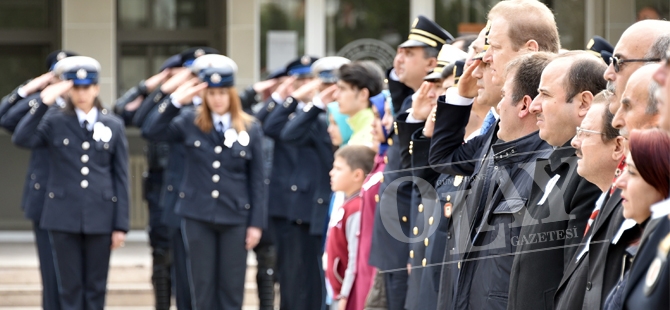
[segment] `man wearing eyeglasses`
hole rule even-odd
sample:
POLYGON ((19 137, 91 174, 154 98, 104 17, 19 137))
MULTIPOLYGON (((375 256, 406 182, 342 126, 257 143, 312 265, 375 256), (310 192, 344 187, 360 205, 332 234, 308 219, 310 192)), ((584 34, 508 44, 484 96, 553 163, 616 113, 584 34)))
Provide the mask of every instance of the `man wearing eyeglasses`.
MULTIPOLYGON (((615 47, 613 56, 607 69, 604 74, 604 78, 608 81, 607 89, 616 97, 620 99, 627 82, 632 73, 639 68, 646 62, 658 62, 664 54, 666 49, 661 47, 663 39, 662 37, 670 35, 670 22, 657 20, 645 20, 636 23, 626 29, 615 47)), ((615 100, 610 105, 610 110, 614 115, 619 107, 619 101, 615 100)))
MULTIPOLYGON (((629 231, 615 242, 610 243, 615 233, 608 229, 608 222, 618 223, 617 230, 623 221, 620 205, 620 192, 616 191, 608 201, 614 202, 614 206, 602 208, 600 220, 589 229, 573 257, 568 263, 559 287, 554 297, 555 309, 600 309, 608 293, 617 282, 620 272, 623 254, 630 241, 639 235, 634 231, 629 231), (613 209, 619 212, 606 211, 613 209)), ((596 203, 595 208, 600 210, 605 200, 612 194, 609 190, 618 165, 625 153, 624 139, 612 125, 613 114, 608 110, 608 100, 613 98, 604 90, 594 98, 593 103, 583 120, 571 144, 575 148, 578 159, 577 173, 588 181, 596 185, 602 192, 596 203)))

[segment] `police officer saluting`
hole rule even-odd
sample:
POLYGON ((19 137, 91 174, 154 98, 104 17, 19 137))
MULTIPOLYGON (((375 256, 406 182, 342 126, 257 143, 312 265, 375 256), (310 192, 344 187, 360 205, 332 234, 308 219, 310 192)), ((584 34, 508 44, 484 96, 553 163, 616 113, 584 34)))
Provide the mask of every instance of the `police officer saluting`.
POLYGON ((49 231, 58 278, 61 309, 104 309, 106 286, 111 250, 123 245, 128 227, 128 155, 123 123, 116 117, 108 114, 102 107, 98 98, 99 88, 97 84, 100 65, 94 58, 77 56, 65 58, 57 63, 54 70, 61 73, 63 81, 49 86, 43 90, 27 115, 21 120, 13 136, 13 142, 21 147, 37 148, 48 147, 50 172, 46 184, 47 192, 41 219, 41 228, 49 231), (56 99, 65 93, 69 96, 65 108, 45 116, 46 112, 56 99))
POLYGON ((204 55, 195 60, 192 69, 200 78, 193 78, 178 88, 171 96, 170 102, 164 101, 158 108, 159 116, 153 123, 145 124, 143 134, 150 139, 184 143, 186 150, 184 176, 175 212, 184 218, 182 228, 188 253, 194 308, 201 309, 242 309, 247 252, 258 243, 266 223, 265 206, 265 187, 263 173, 262 133, 258 124, 252 117, 243 112, 234 84, 234 75, 238 67, 230 58, 220 55, 204 55), (190 104, 194 95, 203 91, 203 102, 197 110, 180 110, 182 105, 190 104))

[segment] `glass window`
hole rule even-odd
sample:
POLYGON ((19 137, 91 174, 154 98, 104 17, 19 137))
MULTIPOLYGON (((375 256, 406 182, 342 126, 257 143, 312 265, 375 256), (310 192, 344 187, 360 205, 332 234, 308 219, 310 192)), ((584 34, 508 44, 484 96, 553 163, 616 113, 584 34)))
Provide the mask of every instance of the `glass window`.
POLYGON ((60 5, 60 2, 52 2, 48 0, 4 0, 0 2, 0 29, 40 29, 49 28, 53 23, 53 14, 50 14, 50 10, 56 10, 56 5, 60 5))
POLYGON ((268 52, 272 50, 274 44, 285 44, 281 50, 292 51, 296 55, 284 55, 284 58, 291 59, 303 54, 305 49, 304 46, 305 4, 305 0, 261 0, 260 4, 261 16, 261 36, 260 40, 261 56, 261 74, 265 75, 270 71, 278 68, 277 64, 269 64, 268 57, 268 52), (268 37, 275 38, 279 40, 268 40, 268 37), (277 32, 274 31, 285 31, 276 36, 277 32), (267 66, 274 66, 272 69, 267 66))
POLYGON ((49 45, 29 45, 25 46, 7 45, 0 45, 0 67, 3 73, 0 76, 0 96, 4 96, 22 83, 43 73, 47 72, 46 63, 46 56, 50 53, 51 49, 49 45))
POLYGON ((493 5, 499 1, 495 0, 475 0, 469 1, 439 0, 435 0, 435 21, 455 37, 468 34, 477 34, 485 27, 487 20, 487 13, 493 5))
POLYGON ((354 60, 367 59, 374 60, 385 68, 391 67, 397 46, 406 39, 410 28, 410 23, 408 11, 410 6, 409 0, 395 1, 373 0, 326 0, 326 15, 327 21, 326 30, 327 34, 326 51, 327 55, 340 55, 354 60))
POLYGON ((202 28, 208 26, 208 13, 207 9, 208 1, 192 0, 118 0, 119 29, 163 29, 170 30, 181 29, 202 28))
POLYGON ((188 48, 194 46, 205 45, 203 44, 190 45, 182 44, 173 44, 169 45, 124 45, 121 47, 119 61, 119 81, 117 84, 117 93, 122 94, 127 90, 135 85, 140 81, 157 73, 161 65, 167 58, 188 48))

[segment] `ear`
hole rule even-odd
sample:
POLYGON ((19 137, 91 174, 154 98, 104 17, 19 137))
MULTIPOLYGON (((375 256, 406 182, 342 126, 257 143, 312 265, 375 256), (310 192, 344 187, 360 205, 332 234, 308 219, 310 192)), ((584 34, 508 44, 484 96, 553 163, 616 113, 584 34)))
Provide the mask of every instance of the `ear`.
POLYGON ((619 161, 624 157, 625 153, 624 137, 620 136, 617 136, 614 140, 615 147, 614 148, 612 156, 613 160, 615 160, 619 161))
POLYGON ((357 181, 361 181, 361 182, 365 180, 365 174, 363 170, 361 169, 358 169, 354 170, 354 176, 357 181))
POLYGON ((366 102, 366 107, 370 105, 369 98, 370 98, 369 94, 370 96, 369 90, 366 88, 362 88, 361 90, 360 88, 359 95, 363 96, 360 99, 365 98, 365 100, 360 100, 366 102))
POLYGON ((528 51, 535 52, 539 51, 539 44, 534 40, 530 40, 525 43, 524 48, 528 50, 528 51))
POLYGON ((530 96, 526 95, 525 94, 521 101, 517 104, 516 108, 517 108, 519 120, 524 118, 530 114, 530 106, 533 100, 530 96))
POLYGON ((579 100, 577 101, 580 101, 575 103, 579 105, 578 108, 578 114, 580 118, 586 117, 585 116, 590 108, 593 100, 593 94, 589 91, 584 91, 577 95, 575 99, 579 100))
POLYGON ((427 73, 433 70, 437 65, 437 58, 433 57, 432 57, 428 59, 427 67, 426 69, 426 73, 427 73))

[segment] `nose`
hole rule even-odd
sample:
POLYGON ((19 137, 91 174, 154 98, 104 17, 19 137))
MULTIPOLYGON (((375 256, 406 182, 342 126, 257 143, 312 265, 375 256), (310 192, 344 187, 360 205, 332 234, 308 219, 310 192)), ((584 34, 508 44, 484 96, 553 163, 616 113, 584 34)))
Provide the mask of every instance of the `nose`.
POLYGON ((618 109, 615 114, 612 121, 612 126, 617 129, 621 129, 625 127, 626 125, 625 121, 624 120, 624 116, 623 105, 620 104, 618 109))
POLYGON ((607 68, 603 75, 604 79, 608 81, 615 81, 616 79, 616 73, 614 69, 613 63, 610 63, 607 68))
MULTIPOLYGON (((479 62, 479 65, 476 66, 472 74, 472 76, 476 78, 477 79, 482 79, 483 77, 483 70, 484 62, 479 62)), ((476 64, 477 63, 473 64, 476 65, 476 64)))
POLYGON ((576 134, 571 141, 571 146, 577 150, 580 150, 581 142, 581 141, 578 136, 580 134, 576 134))
POLYGON ((541 101, 539 98, 539 94, 532 102, 529 108, 530 113, 534 114, 536 115, 541 113, 542 111, 541 105, 541 101))
POLYGON ((492 55, 492 50, 490 47, 485 53, 482 60, 483 60, 483 62, 491 64, 493 62, 492 55))

